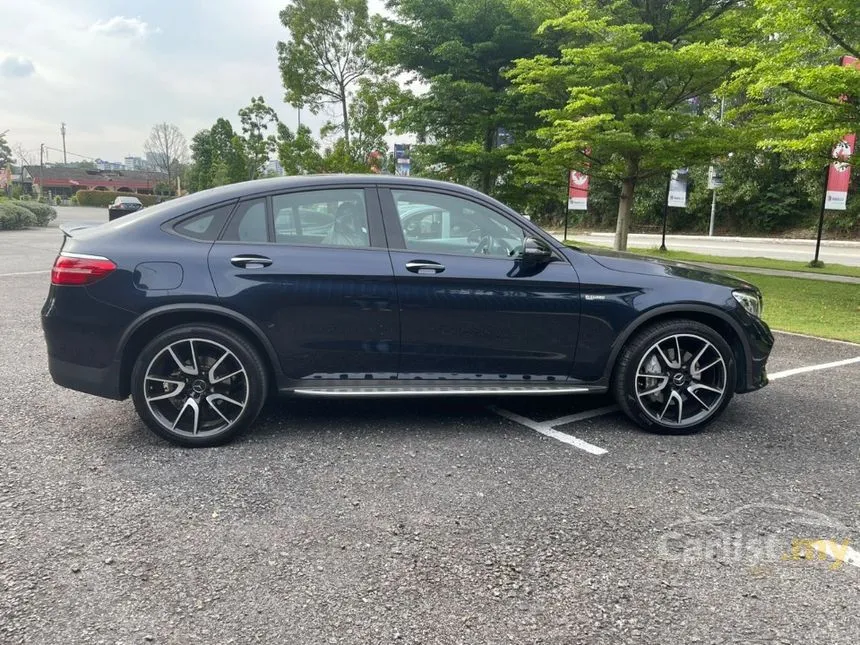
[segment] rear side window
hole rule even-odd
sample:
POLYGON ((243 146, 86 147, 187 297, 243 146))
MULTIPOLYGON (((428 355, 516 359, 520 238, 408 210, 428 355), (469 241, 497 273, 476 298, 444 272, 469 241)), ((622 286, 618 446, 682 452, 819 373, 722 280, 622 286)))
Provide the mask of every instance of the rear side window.
POLYGON ((199 213, 174 225, 173 230, 177 233, 184 236, 203 241, 215 241, 222 229, 233 208, 234 203, 230 203, 222 206, 199 213))
POLYGON ((222 241, 239 242, 268 242, 267 212, 265 199, 261 198, 239 203, 222 237, 222 241))
POLYGON ((290 193, 273 197, 275 239, 276 243, 330 246, 369 247, 368 219, 363 189, 325 189, 312 191, 290 193))

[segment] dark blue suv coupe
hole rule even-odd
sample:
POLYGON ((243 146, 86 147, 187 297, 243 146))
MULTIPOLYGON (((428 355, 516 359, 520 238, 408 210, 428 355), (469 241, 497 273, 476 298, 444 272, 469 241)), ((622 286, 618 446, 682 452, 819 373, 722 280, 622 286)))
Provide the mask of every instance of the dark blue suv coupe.
POLYGON ((186 447, 224 443, 252 425, 268 395, 275 392, 315 397, 361 397, 612 393, 627 416, 646 429, 666 433, 691 432, 720 415, 734 394, 759 389, 767 383, 765 364, 774 339, 761 318, 761 294, 751 283, 690 266, 611 253, 570 249, 506 206, 478 192, 452 184, 406 178, 344 175, 269 179, 213 189, 142 210, 112 222, 88 228, 67 228, 42 315, 52 377, 62 386, 113 399, 131 397, 141 418, 156 434, 186 447))

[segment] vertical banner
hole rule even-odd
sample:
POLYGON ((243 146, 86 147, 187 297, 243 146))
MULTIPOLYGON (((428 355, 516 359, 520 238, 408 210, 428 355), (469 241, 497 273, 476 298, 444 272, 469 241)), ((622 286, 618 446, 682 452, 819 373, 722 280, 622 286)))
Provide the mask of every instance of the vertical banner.
MULTIPOLYGON (((856 135, 852 133, 845 136, 841 142, 835 146, 832 155, 834 161, 830 164, 828 172, 824 210, 847 210, 847 196, 851 175, 850 159, 854 153, 856 141, 856 135)), ((843 56, 840 60, 841 66, 846 67, 852 66, 860 68, 860 63, 856 58, 849 56, 843 56)), ((843 101, 847 97, 842 97, 843 101)))
POLYGON ((682 168, 672 171, 667 198, 667 205, 670 207, 683 208, 687 207, 688 181, 689 172, 687 168, 682 168))
POLYGON ((828 210, 847 210, 847 197, 851 174, 850 158, 853 154, 856 140, 855 134, 848 134, 834 149, 832 155, 834 160, 829 167, 824 208, 828 210))
POLYGON ((569 187, 568 210, 587 210, 587 202, 589 187, 589 176, 573 169, 569 175, 569 187))
POLYGON ((409 176, 411 173, 410 144, 394 144, 395 170, 395 175, 402 176, 409 176))

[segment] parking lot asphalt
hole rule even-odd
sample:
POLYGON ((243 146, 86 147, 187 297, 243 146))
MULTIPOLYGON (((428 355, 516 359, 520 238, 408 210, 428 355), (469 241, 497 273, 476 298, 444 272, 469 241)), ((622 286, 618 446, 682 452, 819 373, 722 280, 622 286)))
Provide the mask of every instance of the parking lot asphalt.
POLYGON ((779 333, 769 369, 777 378, 761 392, 737 396, 723 417, 700 435, 669 437, 641 433, 601 397, 355 401, 285 399, 268 404, 255 431, 228 447, 188 451, 165 444, 146 431, 129 402, 107 401, 57 388, 50 382, 38 316, 61 234, 53 229, 0 235, 0 643, 648 643, 819 643, 855 645, 860 639, 860 471, 860 363, 843 363, 860 355, 858 346, 779 333), (841 363, 824 369, 794 374, 794 369, 841 363), (601 450, 591 453, 565 436, 601 450))

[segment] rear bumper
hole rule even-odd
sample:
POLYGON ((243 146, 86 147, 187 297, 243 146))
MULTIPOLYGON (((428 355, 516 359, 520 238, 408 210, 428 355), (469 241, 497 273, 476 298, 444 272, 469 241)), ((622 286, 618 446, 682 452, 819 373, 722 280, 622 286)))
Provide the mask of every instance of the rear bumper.
POLYGON ((85 366, 61 360, 49 355, 48 360, 50 374, 55 383, 63 387, 101 397, 119 400, 127 398, 119 392, 119 363, 114 362, 103 368, 85 366))

